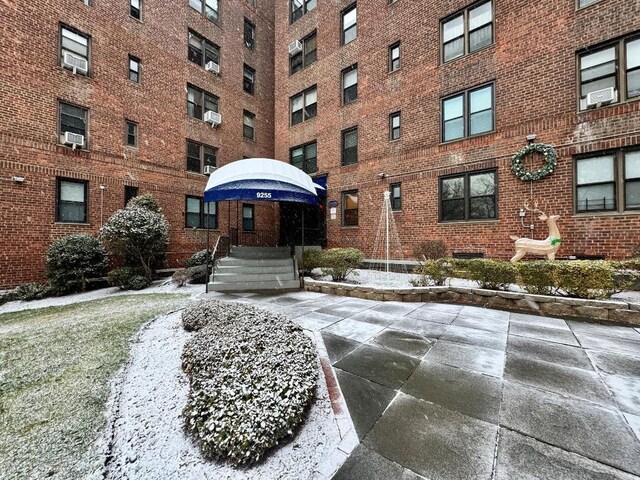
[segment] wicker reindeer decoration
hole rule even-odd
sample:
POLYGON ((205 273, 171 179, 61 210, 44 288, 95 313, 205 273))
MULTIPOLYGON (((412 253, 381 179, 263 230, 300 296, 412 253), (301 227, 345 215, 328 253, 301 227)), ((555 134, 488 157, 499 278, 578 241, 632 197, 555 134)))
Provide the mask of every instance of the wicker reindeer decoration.
POLYGON ((538 209, 538 201, 534 202, 534 208, 529 208, 529 202, 527 201, 524 206, 526 210, 539 215, 540 221, 546 221, 549 228, 549 236, 544 240, 537 240, 526 238, 522 238, 515 236, 510 236, 511 239, 515 241, 515 247, 516 253, 511 260, 512 263, 515 263, 527 254, 542 256, 546 256, 550 260, 554 260, 556 253, 560 247, 562 240, 556 222, 559 218, 558 214, 547 216, 543 211, 538 209))

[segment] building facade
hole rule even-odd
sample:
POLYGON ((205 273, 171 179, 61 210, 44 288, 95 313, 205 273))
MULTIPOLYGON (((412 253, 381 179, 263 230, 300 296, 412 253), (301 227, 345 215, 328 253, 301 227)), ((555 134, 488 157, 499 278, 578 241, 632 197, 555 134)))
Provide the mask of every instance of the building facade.
MULTIPOLYGON (((53 239, 75 232, 96 234, 101 224, 131 196, 151 192, 159 201, 170 224, 169 266, 178 266, 184 258, 205 247, 207 212, 202 202, 206 166, 220 166, 243 157, 271 157, 273 150, 273 2, 198 0, 155 2, 140 0, 55 0, 33 3, 3 2, 0 47, 3 60, 0 82, 0 289, 44 278, 44 252, 53 239)), ((269 228, 278 220, 276 205, 226 203, 211 207, 209 219, 216 235, 230 227, 256 231, 269 228)))
MULTIPOLYGON (((560 216, 559 227, 563 238, 559 256, 625 258, 640 240, 640 2, 620 0, 544 0, 540 2, 447 0, 433 1, 320 1, 298 0, 288 10, 276 7, 275 80, 275 157, 289 158, 313 175, 326 176, 328 204, 336 206, 334 218, 326 216, 328 246, 356 246, 372 257, 379 227, 384 191, 390 190, 394 219, 406 256, 417 242, 427 239, 444 239, 454 255, 508 258, 515 252, 510 235, 542 239, 548 237, 548 226, 528 213, 522 220, 519 213, 527 199, 538 198, 540 208, 560 216), (526 145, 532 134, 537 142, 554 147, 558 157, 556 171, 539 181, 522 181, 511 172, 511 157, 526 145)), ((540 154, 524 158, 525 167, 534 170, 542 166, 540 154)))
MULTIPOLYGON (((524 203, 533 197, 547 213, 558 214, 562 241, 559 256, 626 258, 640 241, 640 2, 624 0, 543 0, 535 3, 506 0, 351 1, 345 0, 185 0, 164 3, 141 0, 53 0, 35 3, 4 2, 0 45, 4 60, 0 75, 0 289, 43 278, 44 252, 53 239, 74 232, 96 233, 102 223, 132 195, 152 192, 159 200, 170 223, 169 267, 205 245, 207 215, 201 199, 206 180, 205 169, 245 157, 271 157, 291 162, 327 185, 319 208, 307 210, 307 239, 323 246, 356 246, 373 257, 385 190, 390 192, 394 219, 406 256, 420 240, 444 239, 454 255, 508 258, 514 253, 510 235, 546 238, 548 227, 529 213, 519 216, 524 203), (523 181, 512 174, 511 159, 529 140, 551 146, 558 155, 554 172, 538 181, 523 181)), ((230 231, 269 232, 282 244, 297 242, 300 228, 299 208, 286 204, 225 202, 209 218, 216 236, 230 231)), ((531 171, 543 165, 539 154, 524 157, 524 166, 531 171)))

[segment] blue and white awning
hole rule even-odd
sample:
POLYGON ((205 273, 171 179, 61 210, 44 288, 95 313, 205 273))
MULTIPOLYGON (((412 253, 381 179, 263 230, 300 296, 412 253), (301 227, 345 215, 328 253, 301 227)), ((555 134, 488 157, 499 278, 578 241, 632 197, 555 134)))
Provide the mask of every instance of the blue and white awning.
POLYGON ((319 186, 313 183, 311 177, 296 167, 281 161, 263 158, 253 158, 232 162, 214 171, 209 178, 204 194, 204 202, 211 202, 228 200, 265 201, 284 201, 317 204, 318 200, 316 190, 319 186))

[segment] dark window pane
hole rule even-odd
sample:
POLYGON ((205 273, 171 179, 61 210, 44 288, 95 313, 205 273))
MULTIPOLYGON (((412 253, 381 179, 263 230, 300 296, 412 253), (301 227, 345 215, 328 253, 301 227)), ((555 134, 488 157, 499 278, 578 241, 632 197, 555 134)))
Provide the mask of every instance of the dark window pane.
POLYGON ((464 199, 458 199, 454 200, 442 200, 442 220, 446 221, 449 220, 465 220, 465 209, 464 205, 465 203, 464 199))
POLYGON ((303 67, 303 56, 302 52, 300 52, 291 57, 291 66, 290 66, 292 74, 297 72, 301 70, 303 67))
POLYGON ((496 217, 495 212, 495 196, 488 196, 486 197, 478 197, 470 199, 470 215, 469 213, 471 219, 491 219, 496 217))
POLYGON ((205 166, 216 166, 216 149, 211 147, 206 147, 205 145, 204 150, 204 156, 203 160, 205 166))

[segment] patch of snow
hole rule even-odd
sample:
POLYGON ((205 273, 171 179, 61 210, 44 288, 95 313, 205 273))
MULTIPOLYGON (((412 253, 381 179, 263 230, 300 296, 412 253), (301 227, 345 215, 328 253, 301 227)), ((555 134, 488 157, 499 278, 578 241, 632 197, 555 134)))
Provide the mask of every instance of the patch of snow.
POLYGON ((187 376, 181 370, 181 355, 185 342, 192 335, 182 329, 180 311, 156 319, 145 327, 132 347, 130 361, 116 381, 115 393, 110 407, 108 437, 103 443, 109 445, 108 462, 102 475, 107 479, 138 478, 148 480, 174 478, 197 479, 258 479, 262 480, 305 479, 311 476, 315 467, 340 443, 340 435, 333 417, 331 405, 323 374, 320 370, 317 394, 304 423, 292 439, 278 447, 258 463, 250 467, 234 467, 224 462, 205 460, 194 443, 185 435, 181 413, 186 403, 189 388, 187 376))
POLYGON ((179 288, 172 284, 170 279, 157 280, 149 287, 138 291, 130 290, 123 291, 117 287, 111 287, 57 297, 50 297, 39 300, 25 301, 12 301, 0 306, 0 314, 43 308, 54 306, 61 306, 93 300, 115 295, 149 294, 166 293, 179 293, 193 296, 205 292, 205 285, 192 285, 188 284, 179 288))

